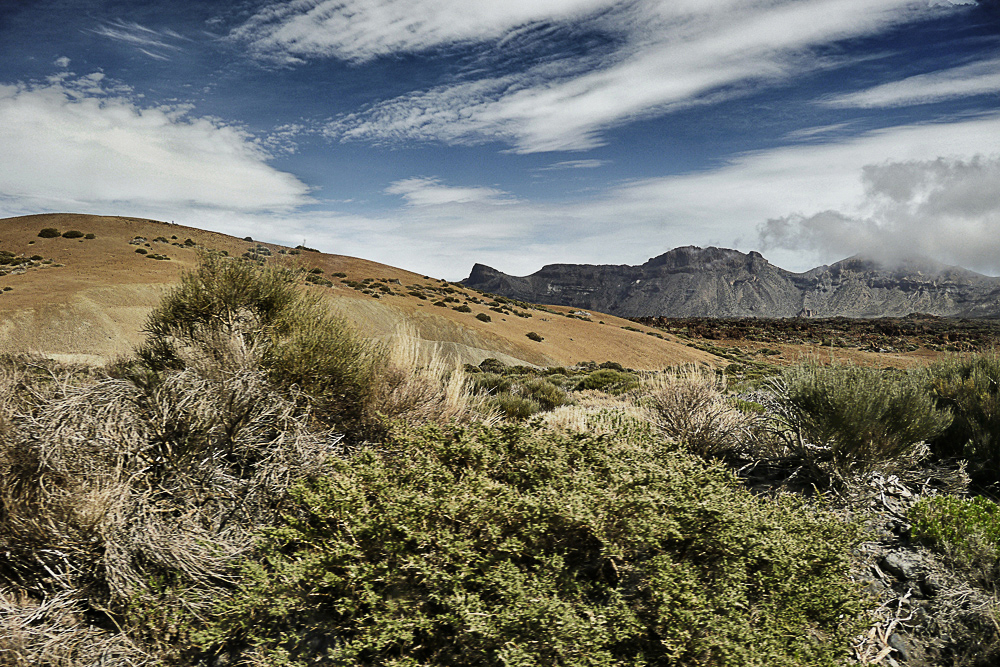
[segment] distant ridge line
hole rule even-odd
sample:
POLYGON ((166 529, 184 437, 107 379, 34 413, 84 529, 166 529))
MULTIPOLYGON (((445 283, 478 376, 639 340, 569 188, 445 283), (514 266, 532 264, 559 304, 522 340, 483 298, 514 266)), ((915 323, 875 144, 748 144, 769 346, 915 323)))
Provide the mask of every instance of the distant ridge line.
POLYGON ((797 274, 773 265, 757 251, 746 253, 728 248, 686 246, 673 249, 640 265, 551 264, 528 276, 517 277, 477 262, 463 284, 471 288, 529 302, 596 310, 624 317, 853 317, 857 318, 900 317, 915 313, 950 317, 983 318, 1000 317, 1000 279, 924 258, 907 258, 890 265, 859 255, 797 274))

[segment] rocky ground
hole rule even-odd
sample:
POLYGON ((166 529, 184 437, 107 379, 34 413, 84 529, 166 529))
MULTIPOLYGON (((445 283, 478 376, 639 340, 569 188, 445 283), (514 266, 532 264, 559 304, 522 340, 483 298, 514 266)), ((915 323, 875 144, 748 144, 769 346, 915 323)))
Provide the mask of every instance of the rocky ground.
MULTIPOLYGON (((824 493, 824 500, 844 514, 846 519, 860 521, 865 535, 857 551, 853 574, 869 609, 870 627, 855 640, 852 661, 861 665, 887 665, 891 667, 984 667, 1000 661, 1000 629, 996 616, 997 599, 988 584, 913 538, 907 512, 923 497, 941 493, 966 494, 969 480, 958 462, 946 462, 906 473, 902 476, 875 473, 836 493, 824 493)), ((773 462, 735 461, 738 476, 756 493, 792 493, 812 495, 816 492, 810 484, 797 481, 794 467, 773 462)))

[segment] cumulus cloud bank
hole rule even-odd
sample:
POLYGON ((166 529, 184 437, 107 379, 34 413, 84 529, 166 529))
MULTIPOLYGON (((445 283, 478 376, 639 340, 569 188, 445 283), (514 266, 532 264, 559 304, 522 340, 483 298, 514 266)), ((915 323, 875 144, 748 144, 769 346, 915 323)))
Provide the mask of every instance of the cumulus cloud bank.
POLYGON ((908 257, 923 256, 994 274, 1000 273, 1000 156, 977 156, 967 160, 942 158, 922 161, 890 162, 865 166, 862 172, 864 195, 856 213, 828 210, 810 215, 797 214, 768 220, 760 229, 760 238, 765 247, 782 247, 790 249, 819 250, 844 256, 861 253, 890 262, 908 257))
POLYGON ((278 210, 292 208, 308 201, 308 188, 295 177, 267 165, 269 156, 252 136, 240 129, 212 119, 191 117, 187 108, 141 108, 106 84, 101 73, 70 79, 68 72, 44 85, 0 85, 0 183, 0 200, 9 211, 46 209, 55 210, 87 210, 122 202, 169 211, 178 207, 220 207, 240 211, 278 210))

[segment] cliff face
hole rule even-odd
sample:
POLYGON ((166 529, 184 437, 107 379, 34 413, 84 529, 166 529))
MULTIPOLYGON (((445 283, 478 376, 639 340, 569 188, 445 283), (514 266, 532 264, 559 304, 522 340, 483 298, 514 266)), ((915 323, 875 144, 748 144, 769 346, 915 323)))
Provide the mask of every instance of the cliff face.
POLYGON ((845 316, 852 317, 902 316, 915 311, 943 316, 992 317, 1000 315, 1000 280, 926 260, 910 260, 890 268, 858 256, 798 274, 774 266, 757 252, 745 254, 736 250, 688 246, 669 251, 639 266, 554 264, 526 277, 513 277, 478 263, 463 284, 480 290, 525 301, 590 309, 627 317, 650 316, 695 317, 788 317, 804 314, 819 317, 845 316))

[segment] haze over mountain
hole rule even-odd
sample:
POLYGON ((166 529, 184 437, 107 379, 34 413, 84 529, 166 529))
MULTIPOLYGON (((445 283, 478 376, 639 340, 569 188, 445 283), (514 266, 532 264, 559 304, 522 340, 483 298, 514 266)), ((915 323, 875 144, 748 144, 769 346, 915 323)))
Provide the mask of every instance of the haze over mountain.
POLYGON ((476 264, 463 284, 471 288, 526 301, 598 310, 624 317, 660 316, 675 317, 793 317, 799 315, 822 317, 868 317, 901 316, 914 313, 961 317, 1000 317, 1000 279, 926 259, 908 259, 892 265, 857 256, 797 274, 773 265, 758 252, 745 253, 725 248, 685 246, 665 253, 637 266, 619 265, 551 264, 526 277, 510 276, 483 264, 476 264))

